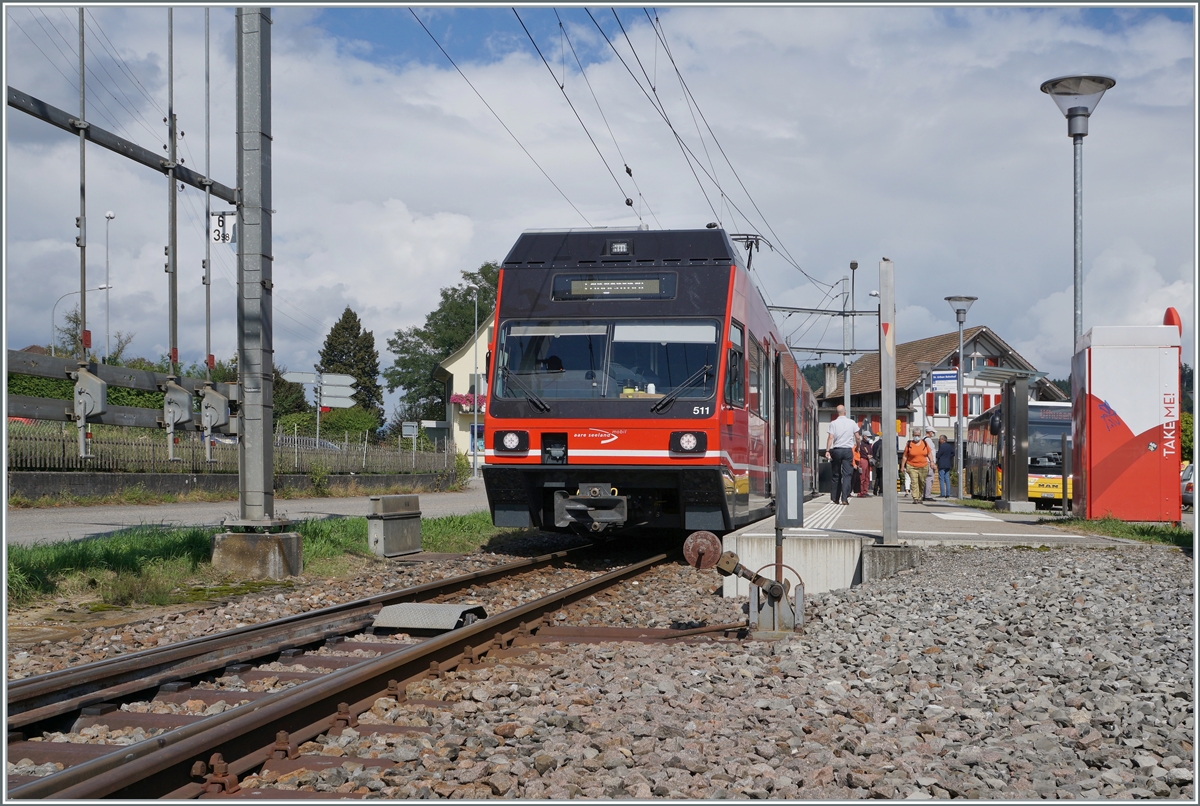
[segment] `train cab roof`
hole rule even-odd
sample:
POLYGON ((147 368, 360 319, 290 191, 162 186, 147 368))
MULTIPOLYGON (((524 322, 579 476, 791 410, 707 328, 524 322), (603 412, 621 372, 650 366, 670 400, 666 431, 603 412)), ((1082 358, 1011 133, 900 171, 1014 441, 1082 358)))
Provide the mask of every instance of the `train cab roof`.
POLYGON ((738 252, 725 230, 718 228, 681 230, 619 229, 609 228, 550 229, 527 230, 521 234, 501 265, 506 269, 523 268, 575 268, 611 269, 648 267, 734 264, 743 265, 738 252))

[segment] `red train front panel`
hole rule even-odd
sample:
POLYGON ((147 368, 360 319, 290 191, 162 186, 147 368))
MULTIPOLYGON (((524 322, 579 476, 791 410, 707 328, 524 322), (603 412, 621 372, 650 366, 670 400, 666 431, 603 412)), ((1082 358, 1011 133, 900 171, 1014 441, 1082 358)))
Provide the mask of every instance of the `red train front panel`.
MULTIPOLYGON (((526 232, 506 259, 502 270, 489 368, 490 376, 484 477, 495 524, 598 532, 639 526, 722 532, 771 512, 770 477, 777 450, 774 422, 780 408, 772 368, 778 341, 770 316, 723 231, 612 232, 604 230, 526 232)), ((789 411, 803 411, 803 402, 792 401, 789 411)), ((802 382, 792 386, 797 394, 807 390, 802 382)))

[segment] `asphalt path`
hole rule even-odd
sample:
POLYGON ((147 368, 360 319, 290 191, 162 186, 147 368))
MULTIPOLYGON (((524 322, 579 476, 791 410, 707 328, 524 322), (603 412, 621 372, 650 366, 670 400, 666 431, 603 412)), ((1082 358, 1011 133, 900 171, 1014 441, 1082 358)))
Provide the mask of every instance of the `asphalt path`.
MULTIPOLYGON (((219 526, 226 518, 238 516, 237 501, 228 502, 45 508, 29 509, 8 509, 5 528, 5 542, 9 545, 70 540, 94 537, 138 525, 189 526, 219 526)), ((275 515, 296 521, 334 516, 365 516, 368 512, 368 496, 342 498, 276 499, 275 515)), ((487 510, 487 500, 482 480, 471 480, 462 492, 420 493, 419 505, 424 519, 487 510)))

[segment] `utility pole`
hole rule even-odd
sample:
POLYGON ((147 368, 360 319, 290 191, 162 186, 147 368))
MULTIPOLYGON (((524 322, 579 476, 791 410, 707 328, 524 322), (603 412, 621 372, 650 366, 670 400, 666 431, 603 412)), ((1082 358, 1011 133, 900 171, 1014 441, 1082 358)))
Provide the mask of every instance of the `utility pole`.
POLYGON ((226 525, 265 527, 281 524, 274 519, 272 419, 273 344, 272 331, 271 125, 270 16, 268 8, 237 8, 237 171, 241 197, 238 209, 238 371, 241 389, 239 425, 240 520, 226 525))
MULTIPOLYGON (((210 144, 210 37, 209 9, 205 7, 205 192, 205 227, 210 228, 212 224, 211 203, 211 185, 210 144)), ((205 319, 206 325, 205 348, 205 380, 211 380, 211 373, 214 363, 211 344, 211 249, 212 237, 208 233, 205 238, 206 246, 203 266, 204 270, 202 281, 205 287, 205 319)))
POLYGON ((898 545, 898 522, 896 404, 896 353, 894 264, 885 258, 879 263, 879 319, 881 414, 882 464, 882 544, 887 545, 898 545))
POLYGON ((169 341, 169 375, 176 375, 176 367, 178 360, 178 315, 177 250, 177 190, 174 168, 177 162, 176 147, 176 118, 173 107, 173 9, 168 8, 168 161, 167 169, 168 207, 168 244, 166 248, 167 261, 165 269, 168 275, 169 341))
POLYGON ((88 346, 90 348, 90 334, 87 329, 86 306, 86 205, 85 180, 86 174, 85 149, 87 124, 86 119, 85 92, 84 8, 80 7, 78 12, 79 22, 79 71, 80 105, 79 117, 75 124, 78 129, 79 141, 80 177, 80 212, 77 224, 79 231, 77 238, 77 245, 80 250, 80 336, 78 348, 78 360, 85 363, 88 346))

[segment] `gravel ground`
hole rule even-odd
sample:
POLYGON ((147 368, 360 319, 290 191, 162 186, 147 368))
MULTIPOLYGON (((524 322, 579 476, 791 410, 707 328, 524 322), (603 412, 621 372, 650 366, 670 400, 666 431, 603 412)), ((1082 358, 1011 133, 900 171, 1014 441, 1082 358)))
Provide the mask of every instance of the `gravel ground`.
MULTIPOLYGON (((1194 567, 1191 558, 1173 549, 1135 546, 1109 549, 926 549, 916 572, 808 598, 806 632, 779 642, 700 641, 670 644, 546 645, 519 656, 410 685, 410 704, 382 697, 354 730, 303 745, 302 751, 323 757, 312 768, 248 778, 243 786, 367 793, 374 797, 676 798, 753 797, 842 799, 979 797, 987 799, 1166 797, 1193 800, 1194 567), (425 726, 426 733, 370 735, 369 722, 425 726)), ((721 599, 717 574, 673 565, 562 612, 566 623, 657 626, 738 621, 744 601, 721 599)), ((210 631, 369 593, 368 586, 387 578, 394 588, 411 569, 397 569, 356 585, 270 597, 248 597, 239 604, 184 618, 185 625, 152 620, 127 630, 148 639, 179 637, 202 624, 210 631)), ((31 649, 24 672, 63 662, 83 648, 50 645, 31 649)), ((120 634, 91 637, 105 652, 139 645, 120 634)), ((455 562, 493 564, 489 556, 455 562)))

